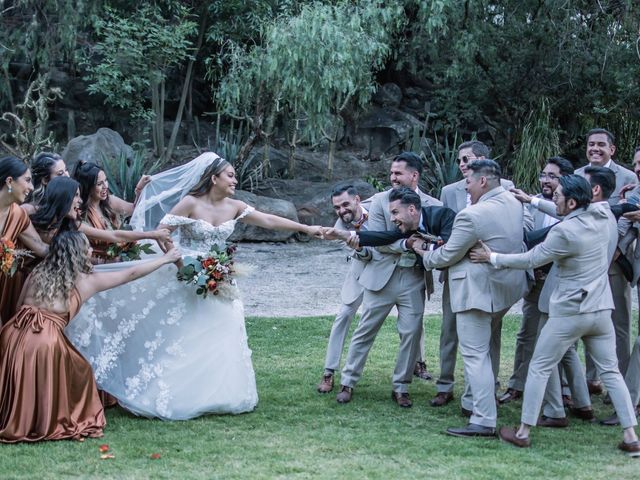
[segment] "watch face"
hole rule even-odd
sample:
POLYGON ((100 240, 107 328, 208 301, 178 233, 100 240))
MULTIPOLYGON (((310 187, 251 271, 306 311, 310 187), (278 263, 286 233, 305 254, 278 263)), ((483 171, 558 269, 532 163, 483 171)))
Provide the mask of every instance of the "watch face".
POLYGON ((422 250, 427 250, 428 248, 428 244, 427 242, 423 242, 422 245, 422 250))

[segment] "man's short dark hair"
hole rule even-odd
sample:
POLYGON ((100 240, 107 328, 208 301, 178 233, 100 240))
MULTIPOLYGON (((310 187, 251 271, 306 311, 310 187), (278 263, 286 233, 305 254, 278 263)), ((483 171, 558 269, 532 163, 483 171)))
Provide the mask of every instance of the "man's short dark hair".
POLYGON ((559 182, 562 188, 562 192, 566 200, 572 199, 576 200, 577 208, 586 208, 591 203, 592 197, 592 188, 588 181, 584 177, 574 174, 560 177, 559 182))
POLYGON ((419 195, 413 190, 408 187, 404 186, 402 187, 398 187, 391 190, 389 196, 389 202, 393 202, 399 200, 402 205, 414 205, 418 211, 421 207, 421 199, 419 195))
POLYGON ((586 139, 588 142, 589 137, 596 134, 602 134, 606 135, 610 144, 613 145, 615 144, 615 138, 613 134, 609 131, 605 129, 601 128, 595 128, 590 130, 589 130, 586 135, 586 139))
POLYGON ((609 198, 615 189, 616 183, 615 173, 610 169, 606 167, 592 166, 587 166, 584 171, 585 175, 589 175, 589 182, 592 188, 597 185, 601 187, 602 194, 605 200, 609 199, 609 198))
POLYGON ((570 161, 564 158, 565 157, 556 156, 548 159, 546 163, 555 165, 559 168, 561 177, 568 175, 573 174, 574 168, 570 161))
POLYGON ((331 194, 331 198, 333 198, 342 195, 346 191, 350 196, 354 196, 358 195, 357 189, 355 188, 353 184, 347 183, 341 183, 334 186, 331 194))
POLYGON ((473 153, 476 157, 482 157, 489 158, 491 153, 490 148, 482 142, 476 140, 468 141, 461 143, 458 147, 458 153, 463 149, 470 148, 473 153))
POLYGON ((498 163, 493 160, 489 159, 483 159, 479 160, 475 160, 469 163, 467 167, 471 172, 472 175, 477 176, 484 176, 488 178, 494 178, 499 181, 501 177, 501 168, 498 163))
POLYGON ((423 171, 423 162, 419 155, 413 152, 403 152, 393 158, 392 162, 405 162, 408 168, 414 171, 417 171, 420 176, 423 171))

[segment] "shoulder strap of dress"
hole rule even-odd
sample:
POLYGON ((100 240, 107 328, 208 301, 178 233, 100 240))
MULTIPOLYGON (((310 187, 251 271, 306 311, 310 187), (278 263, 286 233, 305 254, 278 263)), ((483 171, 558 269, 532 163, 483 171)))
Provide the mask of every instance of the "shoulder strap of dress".
POLYGON ((237 218, 236 216, 236 221, 241 219, 245 217, 255 211, 255 208, 251 206, 247 205, 247 206, 237 218))

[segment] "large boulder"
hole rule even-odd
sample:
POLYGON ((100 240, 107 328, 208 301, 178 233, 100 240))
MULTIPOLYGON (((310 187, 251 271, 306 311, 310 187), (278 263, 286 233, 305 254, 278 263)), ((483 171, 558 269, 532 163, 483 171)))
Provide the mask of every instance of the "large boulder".
POLYGON ((401 89, 396 83, 386 83, 380 86, 379 86, 372 98, 373 102, 384 107, 399 107, 403 99, 403 94, 401 89))
POLYGON ((74 170, 77 163, 81 160, 102 164, 103 158, 119 158, 123 156, 128 160, 132 160, 134 156, 133 149, 125 143, 121 135, 113 130, 106 128, 100 128, 95 134, 78 136, 72 139, 63 151, 62 155, 70 172, 74 170))
MULTIPOLYGON (((298 218, 295 206, 290 202, 286 200, 259 196, 249 192, 243 191, 236 191, 235 198, 244 202, 254 207, 259 211, 280 216, 297 222, 298 218)), ((239 222, 230 240, 235 241, 261 241, 278 242, 288 240, 295 232, 276 230, 270 230, 255 226, 239 222)))
POLYGON ((371 155, 377 156, 382 155, 391 151, 398 151, 402 150, 405 141, 409 138, 415 127, 424 128, 423 122, 411 114, 394 107, 374 107, 361 119, 353 136, 353 140, 354 144, 363 148, 367 148, 371 155))

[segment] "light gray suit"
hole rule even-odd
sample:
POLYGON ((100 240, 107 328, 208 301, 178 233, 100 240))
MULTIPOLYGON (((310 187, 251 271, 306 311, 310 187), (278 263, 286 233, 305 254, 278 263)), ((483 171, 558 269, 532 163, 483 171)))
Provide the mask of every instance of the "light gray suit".
POLYGON ((482 196, 477 203, 464 209, 457 214, 449 241, 439 249, 425 253, 423 260, 426 269, 449 267, 448 274, 451 310, 456 314, 457 331, 461 352, 464 362, 465 377, 473 394, 471 423, 494 428, 497 418, 495 399, 495 386, 489 349, 491 335, 508 309, 524 295, 528 288, 526 274, 515 270, 500 272, 486 264, 474 264, 465 255, 480 239, 495 251, 508 253, 523 252, 523 208, 519 201, 502 187, 497 187, 482 196))
POLYGON ((587 208, 572 212, 550 231, 545 241, 528 252, 517 255, 496 254, 495 265, 501 267, 524 269, 534 268, 554 261, 557 268, 557 284, 550 298, 549 320, 543 329, 532 358, 525 388, 521 421, 526 425, 536 425, 549 376, 569 347, 579 338, 583 338, 587 349, 591 351, 598 370, 610 394, 623 428, 636 425, 634 410, 626 386, 618 369, 614 349, 615 342, 613 326, 610 319, 613 302, 607 276, 607 272, 617 241, 617 228, 611 214, 598 204, 592 204, 587 208))
MULTIPOLYGON (((325 371, 336 371, 339 367, 345 340, 350 326, 362 302, 364 289, 358 280, 367 260, 355 254, 351 248, 348 257, 347 255, 348 266, 347 270, 341 291, 341 305, 333 323, 328 343, 324 366, 325 371)), ((354 230, 353 224, 345 224, 339 217, 334 226, 334 228, 341 230, 354 230)), ((362 202, 363 214, 368 215, 365 206, 368 207, 368 203, 362 202)), ((366 230, 368 222, 366 220, 359 229, 366 230)))
MULTIPOLYGON (((443 313, 439 347, 440 373, 436 386, 438 392, 452 392, 454 385, 454 375, 458 345, 458 338, 456 330, 456 315, 451 311, 450 294, 450 289, 446 270, 440 275, 443 284, 442 309, 443 313)), ((440 198, 444 206, 452 209, 457 213, 466 208, 467 204, 466 179, 456 182, 443 187, 440 198)), ((492 367, 497 380, 500 358, 500 338, 493 335, 491 350, 492 367)), ((501 179, 501 186, 506 190, 514 189, 514 184, 509 180, 501 179)), ((465 400, 465 408, 470 407, 465 400)))
MULTIPOLYGON (((390 245, 376 248, 365 248, 360 255, 370 259, 357 279, 364 288, 362 317, 352 337, 345 365, 342 372, 341 384, 353 388, 360 378, 369 352, 379 329, 394 305, 398 310, 397 328, 400 338, 400 346, 392 381, 394 392, 406 393, 411 382, 416 359, 419 355, 425 297, 425 284, 430 275, 425 277, 425 272, 418 267, 403 267, 399 266, 403 251, 401 240, 390 245)), ((396 227, 391 221, 389 210, 389 190, 372 196, 367 229, 374 231, 392 230, 396 227)), ((441 206, 440 201, 419 191, 424 206, 441 206)))
MULTIPOLYGON (((508 382, 508 387, 523 392, 530 360, 534 350, 541 313, 538 307, 538 303, 541 291, 545 283, 544 273, 539 271, 536 275, 535 283, 531 289, 523 299, 523 311, 521 327, 517 334, 514 361, 513 373, 508 382)), ((548 216, 540 210, 528 204, 527 207, 533 220, 533 230, 541 229, 545 227, 545 223, 548 216)), ((536 198, 543 198, 541 194, 537 194, 536 198)))
MULTIPOLYGON (((621 268, 614 262, 609 268, 609 279, 615 307, 612 316, 616 337, 616 350, 620 371, 625 375, 631 352, 630 342, 631 330, 631 289, 629 283, 624 276, 621 268)), ((615 190, 608 200, 610 205, 618 205, 620 198, 620 191, 624 185, 637 183, 637 177, 635 173, 612 161, 609 167, 614 173, 616 180, 615 190)), ((587 379, 591 381, 597 381, 596 369, 589 354, 585 356, 586 361, 587 379)), ((582 167, 574 172, 582 177, 586 167, 582 167)))

